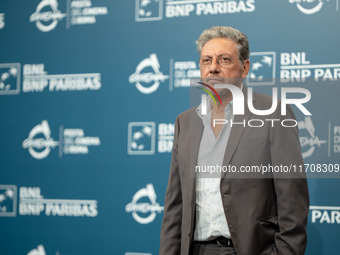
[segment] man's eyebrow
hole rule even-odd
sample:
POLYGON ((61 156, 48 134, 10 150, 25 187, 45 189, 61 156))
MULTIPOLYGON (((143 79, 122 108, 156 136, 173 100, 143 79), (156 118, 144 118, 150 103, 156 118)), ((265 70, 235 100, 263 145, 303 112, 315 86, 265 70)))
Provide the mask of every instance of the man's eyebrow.
MULTIPOLYGON (((222 54, 218 54, 217 56, 221 56, 226 55, 230 57, 231 57, 231 54, 227 53, 220 53, 222 54)), ((200 57, 211 57, 212 59, 212 56, 208 55, 203 55, 200 57)))

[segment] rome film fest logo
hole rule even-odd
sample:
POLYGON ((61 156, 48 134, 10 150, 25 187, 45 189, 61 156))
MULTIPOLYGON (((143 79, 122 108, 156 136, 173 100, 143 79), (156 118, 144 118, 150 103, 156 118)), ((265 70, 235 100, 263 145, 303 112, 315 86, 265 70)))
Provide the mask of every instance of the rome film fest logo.
POLYGON ((38 245, 37 248, 33 249, 30 251, 29 252, 27 255, 46 255, 46 253, 43 245, 38 245))
POLYGON ((156 202, 156 197, 157 199, 156 193, 152 184, 147 184, 145 189, 143 188, 136 192, 132 199, 130 203, 126 205, 125 209, 127 213, 132 212, 132 216, 138 223, 143 224, 147 224, 153 222, 157 215, 157 213, 161 213, 164 209, 164 207, 160 206, 158 202, 156 202))
POLYGON ((61 13, 58 9, 58 2, 55 0, 42 0, 38 5, 35 12, 30 17, 30 22, 35 22, 38 29, 42 31, 43 32, 48 32, 52 30, 57 26, 58 22, 66 16, 66 14, 61 13))
POLYGON ((28 150, 32 157, 36 159, 42 159, 47 157, 52 149, 59 145, 59 141, 54 141, 52 137, 51 136, 51 131, 47 121, 43 120, 40 124, 36 125, 30 132, 28 138, 23 141, 23 148, 28 150), (40 136, 42 135, 43 137, 40 136))
POLYGON ((160 65, 156 54, 152 53, 149 57, 143 60, 138 64, 134 73, 130 75, 129 80, 130 84, 135 83, 136 87, 141 93, 145 94, 149 94, 154 92, 159 88, 160 82, 164 82, 167 79, 169 79, 169 75, 164 75, 160 70, 160 65))
POLYGON ((306 158, 311 156, 315 150, 317 145, 320 148, 322 144, 328 143, 327 142, 327 140, 320 140, 315 131, 316 131, 314 125, 310 116, 305 116, 304 120, 298 122, 298 126, 299 130, 303 135, 300 135, 300 143, 303 150, 302 154, 303 158, 306 158))
POLYGON ((54 141, 51 135, 51 130, 47 120, 43 120, 40 124, 36 125, 29 133, 28 137, 23 141, 22 145, 24 149, 28 149, 29 154, 34 158, 40 160, 46 158, 55 147, 59 146, 59 155, 60 159, 64 154, 89 154, 90 148, 88 147, 99 146, 101 145, 100 137, 96 136, 86 136, 84 129, 80 128, 64 128, 63 126, 59 126, 59 130, 60 134, 58 141, 54 141))
MULTIPOLYGON (((310 15, 317 13, 321 10, 324 5, 324 3, 329 3, 329 0, 289 0, 290 5, 291 4, 295 4, 295 2, 298 9, 298 10, 305 14, 310 15)), ((339 3, 337 2, 340 0, 336 0, 336 9, 338 12, 338 7, 339 3)))

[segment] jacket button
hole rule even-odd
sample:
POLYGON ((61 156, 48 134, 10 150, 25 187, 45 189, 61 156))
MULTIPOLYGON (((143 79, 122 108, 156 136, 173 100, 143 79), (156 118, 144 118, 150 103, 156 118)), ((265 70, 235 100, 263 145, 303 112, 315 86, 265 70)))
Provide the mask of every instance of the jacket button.
POLYGON ((228 194, 224 194, 223 197, 225 198, 229 196, 228 194))

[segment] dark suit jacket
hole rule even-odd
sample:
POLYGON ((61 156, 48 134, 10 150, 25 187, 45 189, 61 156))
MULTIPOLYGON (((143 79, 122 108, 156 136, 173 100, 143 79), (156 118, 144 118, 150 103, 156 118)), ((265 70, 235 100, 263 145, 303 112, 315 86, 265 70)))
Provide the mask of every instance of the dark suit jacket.
MULTIPOLYGON (((220 188, 223 207, 233 242, 238 255, 278 254, 293 255, 304 254, 307 241, 306 230, 307 219, 309 208, 309 200, 307 182, 304 173, 297 172, 293 174, 269 173, 258 178, 260 174, 246 174, 222 173, 220 188)), ((178 116, 176 121, 170 173, 165 199, 163 220, 161 232, 160 255, 188 255, 191 247, 195 224, 195 167, 203 129, 202 121, 197 115, 194 107, 178 116)), ((276 120, 274 124, 264 119, 296 119, 290 107, 287 107, 287 116, 281 116, 280 104, 277 110, 269 116, 257 116, 251 113, 246 106, 244 115, 235 115, 234 122, 240 122, 251 119, 260 119, 265 121, 263 127, 253 127, 238 125, 232 127, 224 158, 223 165, 231 165, 236 167, 257 165, 288 166, 303 165, 297 127, 282 127, 281 123, 276 120)), ((265 95, 253 93, 253 104, 256 109, 269 109, 272 104, 272 98, 265 95)), ((251 125, 260 125, 255 122, 251 125)), ((244 91, 246 103, 246 92, 244 91)))

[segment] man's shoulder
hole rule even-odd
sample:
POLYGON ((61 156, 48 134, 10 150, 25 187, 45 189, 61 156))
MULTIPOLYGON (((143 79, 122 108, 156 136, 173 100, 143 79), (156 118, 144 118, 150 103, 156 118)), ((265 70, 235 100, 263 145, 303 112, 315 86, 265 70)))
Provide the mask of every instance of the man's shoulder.
POLYGON ((197 112, 196 111, 198 106, 195 106, 179 114, 177 118, 181 119, 181 120, 183 119, 187 119, 191 117, 189 116, 197 116, 197 112))
POLYGON ((178 122, 178 125, 185 128, 187 127, 188 128, 193 125, 198 126, 196 125, 200 125, 202 122, 197 113, 197 111, 196 111, 198 106, 195 106, 181 113, 177 116, 176 122, 178 122))
MULTIPOLYGON (((264 94, 256 92, 253 92, 253 100, 254 106, 270 107, 272 105, 273 101, 273 97, 269 95, 264 94)), ((278 99, 278 103, 280 103, 280 99, 278 99)))

